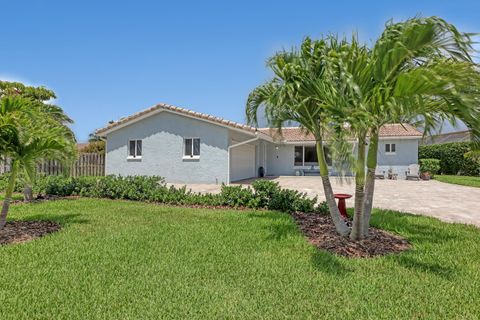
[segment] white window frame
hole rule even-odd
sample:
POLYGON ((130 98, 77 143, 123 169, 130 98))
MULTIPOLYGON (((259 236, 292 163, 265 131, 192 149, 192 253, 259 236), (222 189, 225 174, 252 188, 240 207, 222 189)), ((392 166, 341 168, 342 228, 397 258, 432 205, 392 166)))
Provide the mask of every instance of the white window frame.
POLYGON ((395 155, 396 153, 397 147, 396 149, 396 143, 386 143, 385 146, 385 153, 387 155, 395 155), (392 148, 392 145, 395 146, 395 148, 394 146, 395 151, 392 151, 391 152, 392 148), (387 149, 387 145, 389 145, 389 150, 391 151, 388 151, 386 151, 387 149))
POLYGON ((200 159, 201 149, 201 141, 200 137, 184 137, 183 140, 182 151, 183 159, 200 159), (191 155, 186 155, 185 152, 186 140, 192 140, 191 148, 191 155), (199 140, 199 155, 193 155, 194 149, 194 140, 197 139, 199 140))
POLYGON ((127 151, 127 159, 142 159, 143 153, 143 143, 142 139, 130 139, 128 140, 127 151), (133 155, 130 154, 130 144, 132 141, 135 142, 135 154, 133 155), (141 155, 137 155, 138 148, 137 147, 138 141, 142 142, 141 143, 141 155))

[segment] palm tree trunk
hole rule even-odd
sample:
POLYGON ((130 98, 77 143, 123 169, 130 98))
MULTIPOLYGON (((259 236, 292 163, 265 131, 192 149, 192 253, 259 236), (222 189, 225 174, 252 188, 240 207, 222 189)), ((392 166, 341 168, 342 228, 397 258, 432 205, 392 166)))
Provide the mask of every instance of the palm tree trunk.
POLYGON ((363 206, 363 216, 364 220, 363 227, 363 236, 366 237, 368 236, 370 221, 371 214, 373 205, 373 201, 375 185, 375 174, 377 163, 378 141, 379 137, 377 131, 371 133, 372 134, 369 145, 367 159, 367 171, 365 187, 365 196, 363 206))
POLYGON ((332 187, 329 179, 328 172, 328 167, 326 161, 325 154, 321 140, 317 140, 316 145, 317 156, 319 165, 320 173, 324 190, 326 201, 328 205, 330 214, 332 218, 334 224, 338 233, 343 236, 347 236, 350 232, 350 228, 346 225, 345 221, 341 218, 340 213, 336 204, 332 187))
POLYGON ((25 187, 24 188, 23 192, 24 196, 24 200, 25 202, 29 202, 33 201, 33 188, 31 184, 27 183, 25 187))
POLYGON ((18 168, 16 161, 12 161, 11 168, 10 176, 9 178, 4 200, 2 205, 2 209, 0 215, 0 230, 2 230, 5 226, 9 208, 13 193, 15 185, 18 168))
POLYGON ((350 235, 350 239, 355 241, 364 238, 364 223, 365 223, 363 206, 365 193, 364 191, 365 185, 365 136, 359 138, 358 145, 356 164, 355 185, 355 201, 354 214, 352 226, 352 231, 350 235))

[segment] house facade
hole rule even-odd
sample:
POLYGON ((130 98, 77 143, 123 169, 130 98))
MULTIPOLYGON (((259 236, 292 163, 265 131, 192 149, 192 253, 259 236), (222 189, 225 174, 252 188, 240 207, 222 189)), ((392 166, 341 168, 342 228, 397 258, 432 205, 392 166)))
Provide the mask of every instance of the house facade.
MULTIPOLYGON (((267 128, 257 128, 166 104, 158 104, 148 109, 112 123, 101 129, 97 130, 97 134, 106 138, 106 174, 125 175, 155 175, 164 177, 168 183, 227 183, 257 177, 262 173, 267 176, 318 174, 318 170, 314 138, 299 128, 283 128, 282 134, 267 128)), ((403 178, 408 165, 418 163, 418 144, 423 135, 410 125, 392 124, 382 127, 380 134, 380 142, 378 156, 379 169, 386 171, 390 170, 403 178)), ((336 176, 335 167, 328 158, 330 173, 336 176)), ((352 140, 352 152, 355 152, 356 144, 352 140)))

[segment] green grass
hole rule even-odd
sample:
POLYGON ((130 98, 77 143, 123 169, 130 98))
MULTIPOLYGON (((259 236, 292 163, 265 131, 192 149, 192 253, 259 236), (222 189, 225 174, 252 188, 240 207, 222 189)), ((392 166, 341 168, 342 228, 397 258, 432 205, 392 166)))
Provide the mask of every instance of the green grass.
POLYGON ((467 176, 445 175, 437 175, 434 179, 442 182, 461 185, 475 187, 480 187, 480 177, 467 176))
MULTIPOLYGON (((15 200, 23 200, 23 195, 21 194, 13 194, 12 199, 15 200)), ((4 200, 5 194, 0 193, 0 201, 3 200, 4 200)))
POLYGON ((255 319, 264 318, 394 319, 476 319, 480 313, 480 230, 471 226, 444 223, 431 218, 377 210, 373 217, 373 224, 407 237, 413 245, 413 250, 399 255, 368 259, 346 259, 316 249, 306 241, 288 215, 274 212, 192 209, 122 201, 81 199, 12 206, 11 219, 52 219, 64 225, 62 231, 28 243, 0 247, 1 272, 0 277, 0 319, 104 319, 217 318, 255 319))

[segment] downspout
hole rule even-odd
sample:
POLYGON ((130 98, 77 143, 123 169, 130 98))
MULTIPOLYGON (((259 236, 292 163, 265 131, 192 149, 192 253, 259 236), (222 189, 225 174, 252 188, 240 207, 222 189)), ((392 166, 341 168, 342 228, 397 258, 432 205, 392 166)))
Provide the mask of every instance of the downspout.
POLYGON ((259 136, 255 136, 257 137, 232 145, 228 146, 227 161, 227 184, 230 184, 230 152, 233 148, 259 140, 260 137, 259 136))

